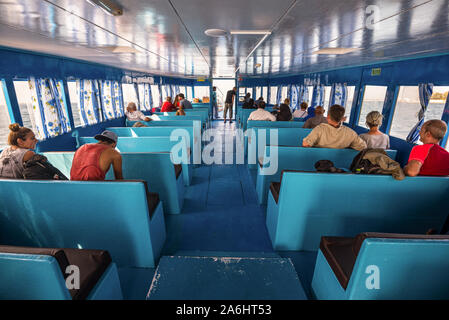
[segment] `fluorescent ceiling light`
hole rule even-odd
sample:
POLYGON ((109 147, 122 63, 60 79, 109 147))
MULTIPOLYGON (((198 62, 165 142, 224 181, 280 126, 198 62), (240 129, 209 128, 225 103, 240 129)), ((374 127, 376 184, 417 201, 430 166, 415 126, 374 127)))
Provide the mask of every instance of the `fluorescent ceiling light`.
POLYGON ((319 50, 312 53, 315 54, 335 55, 341 55, 356 51, 361 50, 358 48, 323 48, 319 50))
POLYGON ((132 47, 124 46, 105 46, 101 47, 97 47, 98 49, 103 50, 109 51, 113 53, 140 53, 140 51, 132 47))
POLYGON ((212 37, 220 37, 228 35, 226 34, 228 33, 224 30, 220 29, 207 29, 206 31, 205 29, 205 34, 212 37))
POLYGON ((271 31, 267 30, 231 30, 230 33, 232 35, 270 35, 271 33, 271 31))

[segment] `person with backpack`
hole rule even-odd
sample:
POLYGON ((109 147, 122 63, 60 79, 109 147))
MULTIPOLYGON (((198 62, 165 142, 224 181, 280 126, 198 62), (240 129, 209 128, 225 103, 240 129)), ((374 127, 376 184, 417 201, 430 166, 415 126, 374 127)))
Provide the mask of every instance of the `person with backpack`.
POLYGON ((24 165, 26 161, 30 160, 35 154, 34 150, 38 141, 35 136, 35 135, 31 129, 23 127, 16 123, 9 126, 10 132, 8 136, 8 141, 9 147, 5 148, 0 155, 0 177, 5 178, 24 179, 23 173, 25 169, 24 165))

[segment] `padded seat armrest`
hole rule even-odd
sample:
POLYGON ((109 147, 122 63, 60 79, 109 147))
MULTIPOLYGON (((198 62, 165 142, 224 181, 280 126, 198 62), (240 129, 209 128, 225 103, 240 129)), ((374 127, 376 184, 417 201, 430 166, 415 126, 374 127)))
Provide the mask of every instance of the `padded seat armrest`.
POLYGON ((108 251, 102 250, 78 249, 65 248, 64 251, 70 264, 78 267, 80 271, 80 286, 79 290, 75 289, 69 290, 73 300, 82 300, 86 299, 91 291, 95 286, 112 261, 111 257, 108 251))
POLYGON ((353 247, 355 240, 354 238, 342 237, 322 237, 320 244, 320 249, 334 273, 342 288, 346 290, 357 256, 353 251, 353 247))

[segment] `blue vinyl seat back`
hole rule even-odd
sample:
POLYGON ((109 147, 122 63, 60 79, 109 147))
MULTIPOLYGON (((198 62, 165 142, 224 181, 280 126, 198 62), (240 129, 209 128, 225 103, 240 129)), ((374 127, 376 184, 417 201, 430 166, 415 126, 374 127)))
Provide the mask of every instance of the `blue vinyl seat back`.
MULTIPOLYGON (((184 196, 184 182, 181 174, 177 180, 175 174, 174 165, 171 161, 171 152, 141 153, 134 152, 130 153, 122 152, 122 169, 124 179, 128 180, 132 179, 145 180, 148 184, 148 188, 150 192, 158 193, 162 202, 165 213, 177 214, 181 213, 184 196)), ((53 152, 44 154, 52 164, 64 173, 70 170, 73 159, 74 152, 53 152)), ((110 169, 106 174, 106 180, 114 180, 114 175, 112 165, 110 169)))
POLYGON ((170 139, 171 135, 175 139, 182 140, 182 137, 188 136, 189 140, 189 144, 192 149, 192 160, 199 163, 201 156, 201 130, 199 122, 194 122, 194 126, 164 127, 149 127, 127 128, 109 128, 107 129, 114 132, 120 137, 166 137, 170 139))
POLYGON ((126 127, 133 127, 133 126, 136 122, 140 122, 148 126, 162 126, 166 125, 166 126, 182 124, 180 125, 188 125, 188 123, 183 122, 186 121, 200 121, 201 123, 201 127, 204 128, 206 124, 206 122, 202 121, 202 119, 201 115, 189 116, 184 116, 180 117, 180 116, 171 115, 165 116, 159 115, 160 121, 148 121, 150 122, 142 121, 134 121, 126 120, 126 127), (173 123, 172 121, 176 121, 178 123, 173 123), (163 123, 158 123, 161 122, 163 123))
POLYGON ((421 240, 365 239, 356 261, 347 289, 350 299, 449 299, 449 276, 447 272, 449 268, 449 240, 421 240), (374 289, 368 290, 366 284, 367 275, 366 271, 368 267, 373 265, 377 266, 380 272, 380 278, 381 284, 379 290, 374 289))
POLYGON ((57 261, 54 257, 47 255, 0 253, 0 299, 17 300, 35 300, 39 299, 46 300, 72 300, 59 265, 57 261))
MULTIPOLYGON (((273 160, 263 165, 263 167, 260 166, 261 160, 257 166, 258 172, 256 186, 257 193, 260 204, 266 204, 267 197, 270 183, 280 181, 282 170, 316 171, 314 166, 317 161, 322 160, 329 160, 333 162, 335 167, 349 171, 350 166, 354 158, 359 152, 353 149, 338 149, 316 148, 288 147, 278 146, 265 146, 265 158, 269 159, 270 153, 273 157, 273 160), (277 169, 273 174, 274 161, 277 161, 277 169)), ((386 150, 388 156, 394 160, 396 159, 397 150, 386 150)))
POLYGON ((273 128, 302 128, 304 124, 304 122, 289 121, 258 121, 252 120, 247 122, 247 129, 258 127, 273 128))
MULTIPOLYGON (((147 122, 143 121, 139 121, 150 127, 174 127, 178 126, 182 127, 186 126, 193 126, 194 121, 197 121, 201 123, 201 120, 180 119, 178 115, 178 119, 170 120, 161 120, 159 121, 155 120, 147 122)), ((132 126, 135 122, 127 120, 126 122, 126 126, 128 127, 132 127, 132 126)), ((144 127, 137 127, 140 128, 146 128, 144 127)))
POLYGON ((283 174, 278 203, 269 194, 267 208, 267 226, 274 248, 278 250, 309 250, 314 251, 318 249, 321 236, 347 236, 352 237, 363 232, 415 233, 420 234, 425 233, 429 228, 439 229, 445 221, 449 207, 447 196, 449 189, 449 177, 408 177, 401 181, 395 180, 391 176, 346 174, 287 172, 283 174))
POLYGON ((311 131, 311 129, 295 128, 278 128, 256 127, 250 129, 244 139, 244 143, 248 161, 248 167, 251 169, 257 169, 256 164, 261 156, 263 156, 264 148, 259 151, 259 147, 263 148, 267 145, 288 146, 302 146, 302 141, 311 131), (275 138, 277 134, 277 142, 275 138), (263 140, 259 141, 261 137, 265 142, 263 140))
POLYGON ((113 260, 119 266, 142 267, 154 267, 162 249, 165 239, 165 225, 162 207, 160 203, 151 216, 148 207, 146 186, 143 182, 51 181, 23 180, 6 180, 0 180, 0 192, 4 198, 0 202, 0 243, 7 245, 54 248, 68 248, 101 249, 109 251, 113 260))

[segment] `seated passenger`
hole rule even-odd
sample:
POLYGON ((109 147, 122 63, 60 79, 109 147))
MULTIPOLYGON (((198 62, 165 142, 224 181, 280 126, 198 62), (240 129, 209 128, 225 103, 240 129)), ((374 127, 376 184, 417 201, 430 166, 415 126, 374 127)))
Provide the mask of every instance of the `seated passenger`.
POLYGON ((299 118, 299 119, 307 117, 308 113, 307 112, 308 104, 305 102, 304 102, 300 104, 300 109, 295 110, 293 114, 293 118, 299 118))
POLYGON ((261 101, 259 105, 257 110, 252 112, 249 116, 248 121, 254 120, 257 121, 276 121, 276 116, 275 116, 269 112, 264 110, 265 108, 265 102, 261 101))
POLYGON ((304 128, 309 129, 313 129, 317 126, 322 123, 327 123, 327 120, 324 116, 325 109, 321 106, 317 106, 315 110, 315 115, 313 118, 309 118, 305 123, 303 127, 304 128))
POLYGON ((0 177, 4 178, 23 179, 24 177, 24 163, 32 158, 35 153, 33 151, 38 141, 35 136, 35 135, 31 129, 25 127, 21 127, 16 123, 9 126, 10 132, 8 136, 8 141, 9 147, 7 147, 0 153, 0 177))
POLYGON ((314 147, 338 149, 351 148, 359 151, 366 148, 366 143, 359 137, 355 131, 347 127, 342 124, 345 112, 345 109, 339 105, 332 105, 330 108, 327 118, 327 123, 323 123, 314 128, 310 134, 303 140, 303 147, 314 147))
POLYGON ((243 102, 249 102, 250 99, 254 101, 255 100, 251 99, 251 94, 250 93, 246 93, 245 97, 244 98, 243 102))
POLYGON ((178 93, 175 97, 173 104, 176 109, 179 108, 180 104, 180 96, 178 93))
POLYGON ((264 102, 264 98, 263 97, 259 97, 259 98, 255 103, 255 105, 257 108, 260 102, 264 102))
POLYGON ((449 175, 449 153, 439 145, 440 140, 443 139, 447 130, 447 126, 445 122, 440 120, 429 120, 424 123, 420 132, 420 140, 424 144, 413 147, 409 157, 408 163, 404 168, 404 173, 409 176, 445 176, 449 175))
POLYGON ((377 111, 371 111, 366 117, 366 124, 370 130, 368 133, 361 134, 360 137, 367 143, 367 148, 376 148, 387 149, 390 147, 389 136, 383 133, 378 129, 382 124, 382 115, 377 111))
POLYGON ((307 110, 308 115, 305 117, 304 121, 308 121, 307 120, 314 117, 315 115, 315 108, 313 107, 309 107, 307 110))
POLYGON ((110 131, 106 130, 100 134, 95 136, 95 139, 99 141, 98 143, 86 144, 80 147, 75 153, 72 164, 70 179, 80 181, 97 181, 105 180, 105 176, 112 164, 116 180, 122 180, 122 158, 119 152, 115 150, 118 139, 117 135, 110 131))
POLYGON ((146 121, 151 121, 151 119, 150 118, 145 116, 141 111, 137 111, 137 108, 135 103, 134 102, 130 102, 129 104, 128 102, 127 110, 125 113, 126 116, 129 121, 137 121, 141 120, 146 121))
POLYGON ((176 107, 172 104, 172 99, 171 97, 167 97, 166 100, 161 108, 161 112, 172 112, 176 111, 176 107))
POLYGON ((254 109, 257 107, 254 104, 254 100, 250 98, 249 100, 244 102, 242 106, 242 109, 254 109))
POLYGON ((180 100, 180 107, 182 106, 183 109, 193 109, 192 105, 186 98, 185 100, 184 94, 180 93, 182 94, 179 94, 180 100))
POLYGON ((276 116, 276 121, 288 121, 292 120, 292 114, 290 108, 287 104, 281 104, 280 107, 280 109, 276 116))
POLYGON ((175 116, 185 116, 186 114, 184 110, 183 105, 180 105, 180 106, 176 112, 175 116))
POLYGON ((131 127, 149 127, 141 122, 137 122, 131 127))

